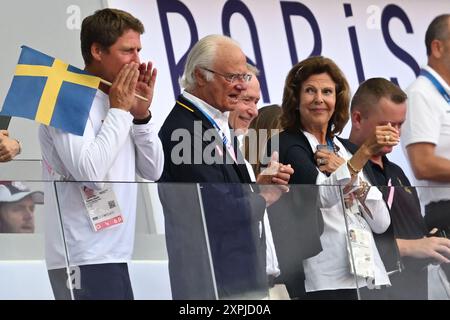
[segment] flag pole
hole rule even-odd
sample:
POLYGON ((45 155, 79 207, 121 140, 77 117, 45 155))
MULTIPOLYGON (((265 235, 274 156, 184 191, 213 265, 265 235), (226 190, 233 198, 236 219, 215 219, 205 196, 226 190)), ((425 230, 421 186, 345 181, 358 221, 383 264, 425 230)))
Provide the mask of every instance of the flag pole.
MULTIPOLYGON (((134 95, 136 95, 134 96, 144 101, 147 101, 148 103, 148 99, 140 95, 135 93, 134 95)), ((100 82, 109 86, 112 86, 112 83, 100 78, 100 82)))

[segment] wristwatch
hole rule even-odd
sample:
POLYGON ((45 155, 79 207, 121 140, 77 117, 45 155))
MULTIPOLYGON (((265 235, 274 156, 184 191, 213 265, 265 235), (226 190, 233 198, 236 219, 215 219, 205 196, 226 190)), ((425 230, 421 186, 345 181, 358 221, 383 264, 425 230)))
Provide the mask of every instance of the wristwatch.
POLYGON ((149 115, 145 118, 141 119, 133 119, 133 124, 140 125, 146 124, 151 120, 152 116, 152 114, 150 110, 147 111, 149 111, 149 115))

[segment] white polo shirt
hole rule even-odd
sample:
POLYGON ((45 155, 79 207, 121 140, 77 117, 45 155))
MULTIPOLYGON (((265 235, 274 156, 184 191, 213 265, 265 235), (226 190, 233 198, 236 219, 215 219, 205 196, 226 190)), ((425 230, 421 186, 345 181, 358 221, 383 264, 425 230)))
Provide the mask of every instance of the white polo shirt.
MULTIPOLYGON (((430 143, 436 145, 435 153, 438 156, 450 159, 450 105, 432 83, 429 79, 423 76, 419 76, 406 90, 408 95, 406 120, 402 127, 401 141, 404 154, 408 158, 406 147, 411 144, 423 142, 430 143)), ((417 185, 426 187, 424 188, 418 188, 419 196, 423 205, 437 201, 450 199, 450 183, 446 183, 427 180, 417 180, 417 185), (433 186, 435 188, 427 188, 433 186)), ((450 93, 450 87, 430 66, 422 67, 432 74, 444 88, 449 95, 450 93)))

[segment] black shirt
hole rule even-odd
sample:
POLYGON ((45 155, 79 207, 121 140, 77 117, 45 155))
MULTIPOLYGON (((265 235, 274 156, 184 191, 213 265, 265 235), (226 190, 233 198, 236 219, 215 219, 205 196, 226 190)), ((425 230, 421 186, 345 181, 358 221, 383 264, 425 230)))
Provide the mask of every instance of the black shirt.
POLYGON ((382 159, 384 169, 370 160, 370 165, 375 178, 375 184, 380 187, 385 200, 388 200, 390 189, 387 184, 391 179, 391 185, 395 187, 393 195, 392 207, 390 208, 391 216, 391 220, 394 227, 394 234, 396 238, 405 239, 418 239, 423 237, 426 233, 426 227, 420 211, 420 204, 416 189, 412 187, 408 179, 401 168, 395 164, 391 162, 384 156, 382 159))
MULTIPOLYGON (((394 186, 392 204, 389 209, 391 220, 391 224, 388 230, 383 234, 374 236, 379 251, 387 270, 389 271, 388 265, 393 262, 394 257, 392 249, 398 251, 398 248, 392 241, 389 233, 393 232, 394 238, 411 240, 423 238, 427 232, 424 220, 421 214, 421 208, 419 199, 415 188, 411 186, 410 182, 400 167, 394 163, 390 162, 386 156, 382 157, 383 168, 370 160, 364 168, 365 173, 372 185, 377 185, 383 195, 384 199, 388 205, 389 194, 393 191, 388 185, 394 186)), ((418 299, 423 300, 428 298, 427 275, 427 269, 428 259, 420 259, 409 257, 403 257, 402 259, 404 270, 400 273, 395 273, 389 277, 393 286, 381 293, 383 299, 418 299)), ((342 141, 347 148, 353 153, 357 151, 357 146, 351 144, 347 139, 342 141)))

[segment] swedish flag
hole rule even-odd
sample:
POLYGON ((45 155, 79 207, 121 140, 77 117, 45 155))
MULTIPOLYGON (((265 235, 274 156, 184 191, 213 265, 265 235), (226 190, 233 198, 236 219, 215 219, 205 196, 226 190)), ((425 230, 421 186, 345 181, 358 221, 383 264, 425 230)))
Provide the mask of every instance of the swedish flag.
POLYGON ((22 50, 12 83, 4 102, 1 114, 27 118, 78 135, 83 135, 91 106, 100 82, 100 78, 87 74, 87 72, 67 64, 60 60, 49 56, 26 46, 22 46, 22 50))

